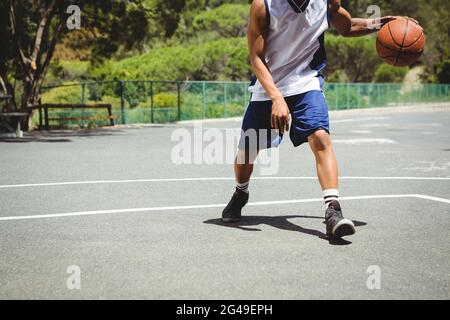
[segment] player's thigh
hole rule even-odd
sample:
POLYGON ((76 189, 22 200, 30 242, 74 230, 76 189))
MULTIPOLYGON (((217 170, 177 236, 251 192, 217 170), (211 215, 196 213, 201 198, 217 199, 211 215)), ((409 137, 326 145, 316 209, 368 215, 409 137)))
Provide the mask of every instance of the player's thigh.
POLYGON ((320 130, 321 130, 329 134, 330 131, 329 126, 329 116, 325 97, 322 91, 318 90, 314 90, 288 99, 292 118, 292 122, 291 126, 290 135, 291 140, 294 146, 298 146, 308 141, 308 137, 320 130))

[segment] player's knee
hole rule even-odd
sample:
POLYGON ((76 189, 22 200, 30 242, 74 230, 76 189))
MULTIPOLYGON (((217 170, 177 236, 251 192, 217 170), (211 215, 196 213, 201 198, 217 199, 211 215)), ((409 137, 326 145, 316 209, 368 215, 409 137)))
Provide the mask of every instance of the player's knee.
POLYGON ((314 133, 310 135, 309 140, 314 150, 320 151, 324 151, 331 147, 331 140, 328 133, 324 130, 318 130, 314 132, 314 133))
POLYGON ((235 164, 237 165, 241 165, 245 166, 252 165, 255 161, 257 157, 258 153, 257 151, 243 150, 239 150, 236 156, 235 160, 235 164))

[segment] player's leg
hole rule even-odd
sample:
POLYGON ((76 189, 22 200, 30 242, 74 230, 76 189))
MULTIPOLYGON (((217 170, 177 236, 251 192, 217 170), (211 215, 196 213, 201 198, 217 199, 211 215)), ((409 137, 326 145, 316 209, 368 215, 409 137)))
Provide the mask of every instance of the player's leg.
POLYGON ((257 157, 258 151, 254 152, 250 152, 250 150, 240 149, 237 154, 235 159, 234 166, 235 177, 237 185, 241 189, 247 187, 248 189, 248 184, 250 180, 251 174, 253 173, 254 163, 257 157))
POLYGON ((235 159, 234 168, 236 183, 235 190, 231 199, 228 204, 224 209, 222 213, 222 220, 225 222, 235 222, 240 220, 242 208, 247 204, 249 197, 249 193, 248 188, 255 161, 257 156, 257 152, 250 152, 249 150, 239 149, 235 159))
POLYGON ((248 188, 255 161, 259 150, 271 146, 271 131, 270 126, 271 104, 270 100, 260 102, 251 102, 246 111, 243 121, 238 153, 235 159, 234 166, 236 185, 232 198, 222 212, 222 220, 225 222, 235 222, 240 220, 242 208, 245 206, 249 198, 249 192, 248 188))
POLYGON ((316 166, 317 174, 322 190, 333 189, 338 190, 338 170, 337 163, 332 144, 330 136, 324 129, 320 129, 308 136, 309 145, 314 154, 316 161, 316 166))
POLYGON ((321 185, 325 202, 327 209, 325 213, 325 217, 327 225, 327 235, 330 236, 341 237, 353 234, 355 233, 355 227, 352 221, 343 218, 341 206, 339 202, 338 169, 336 158, 329 134, 324 130, 317 130, 307 138, 316 159, 317 176, 321 185))
POLYGON ((330 136, 325 130, 318 130, 308 136, 309 145, 315 156, 316 162, 317 175, 322 188, 325 202, 327 206, 325 215, 327 227, 327 235, 339 237, 354 234, 355 230, 353 222, 343 217, 341 207, 339 201, 338 174, 338 170, 337 163, 330 136))
POLYGON ((325 215, 327 226, 327 235, 340 237, 354 233, 354 224, 349 220, 343 218, 341 207, 339 203, 338 172, 336 159, 329 134, 329 121, 328 112, 324 95, 321 91, 315 90, 290 98, 289 105, 291 110, 292 120, 290 137, 295 147, 303 143, 308 142, 315 156, 316 162, 317 173, 323 192, 324 200, 327 207, 325 215))

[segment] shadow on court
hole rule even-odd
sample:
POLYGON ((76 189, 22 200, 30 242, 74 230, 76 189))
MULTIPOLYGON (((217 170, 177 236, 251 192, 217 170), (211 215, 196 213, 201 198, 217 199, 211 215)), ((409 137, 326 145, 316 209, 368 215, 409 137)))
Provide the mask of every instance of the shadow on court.
POLYGON ((112 136, 120 134, 125 131, 121 129, 111 128, 99 128, 97 129, 90 129, 68 130, 34 131, 24 133, 24 138, 8 138, 0 137, 0 143, 30 143, 34 142, 47 143, 51 143, 74 142, 71 138, 80 137, 97 137, 112 136))
MULTIPOLYGON (((319 219, 324 220, 324 217, 297 215, 288 215, 284 216, 243 216, 241 221, 232 223, 225 223, 220 219, 210 219, 203 222, 207 224, 214 224, 220 226, 239 229, 246 231, 261 231, 261 229, 255 227, 264 224, 275 228, 287 231, 294 231, 314 236, 329 242, 332 245, 350 245, 352 242, 342 239, 329 239, 326 234, 320 231, 312 229, 308 229, 300 226, 289 221, 289 219, 297 218, 314 219, 319 219)), ((353 220, 355 227, 359 227, 367 225, 367 223, 353 220)))

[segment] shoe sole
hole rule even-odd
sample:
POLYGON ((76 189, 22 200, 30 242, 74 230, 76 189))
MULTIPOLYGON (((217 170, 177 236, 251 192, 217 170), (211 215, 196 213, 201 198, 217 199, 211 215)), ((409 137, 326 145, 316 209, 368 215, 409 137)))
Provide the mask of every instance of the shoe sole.
POLYGON ((222 221, 226 223, 238 222, 242 219, 240 218, 222 218, 222 221))
POLYGON ((336 237, 340 238, 346 236, 355 234, 355 228, 353 222, 347 219, 343 219, 337 223, 334 227, 332 231, 332 234, 336 237))

